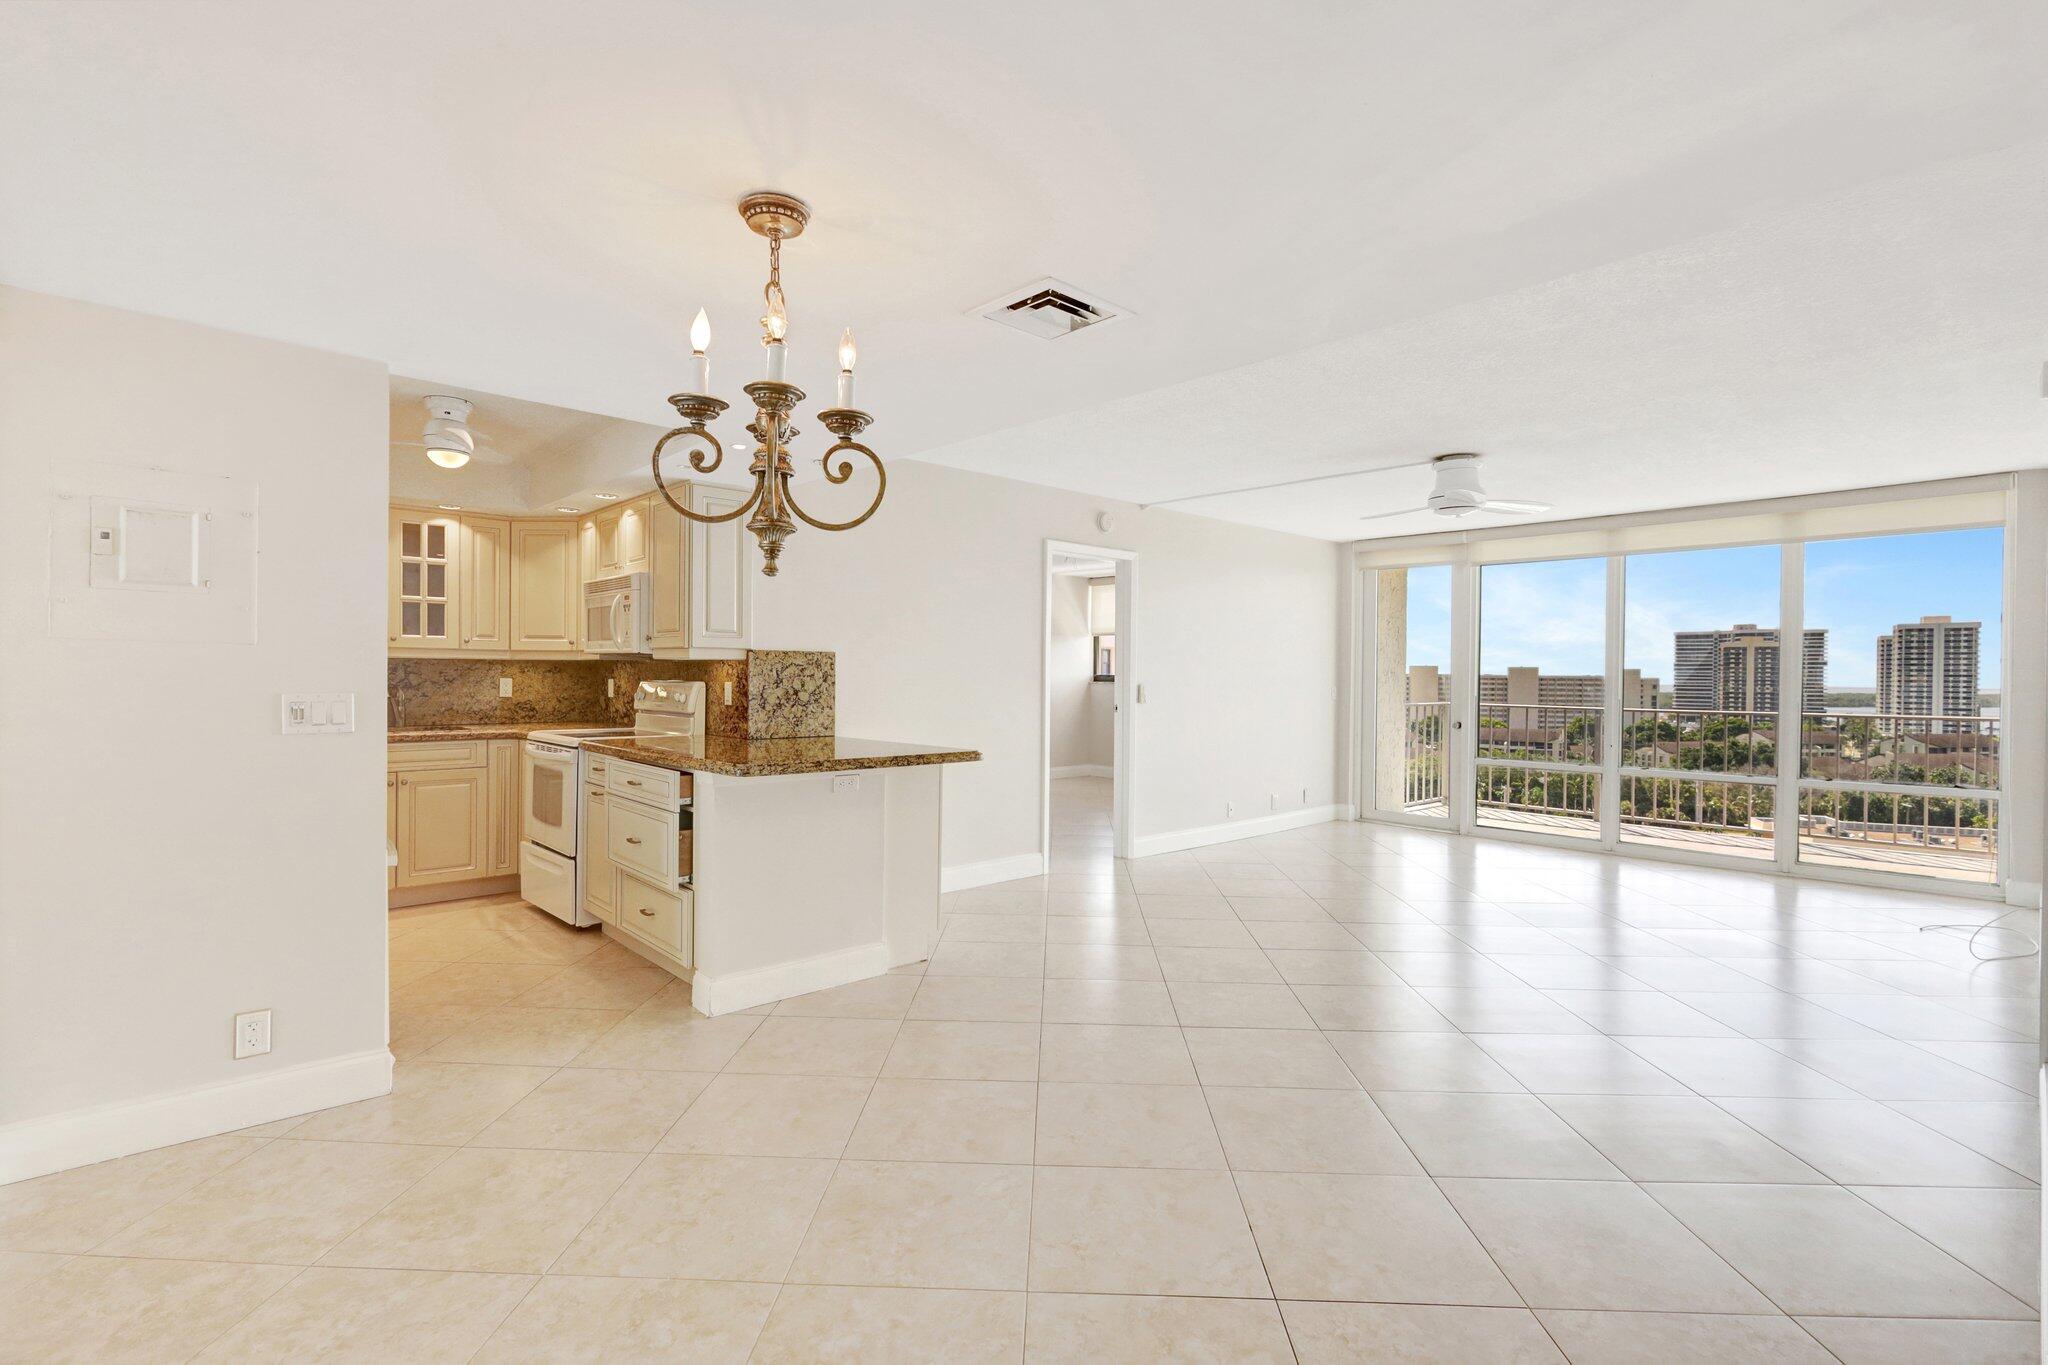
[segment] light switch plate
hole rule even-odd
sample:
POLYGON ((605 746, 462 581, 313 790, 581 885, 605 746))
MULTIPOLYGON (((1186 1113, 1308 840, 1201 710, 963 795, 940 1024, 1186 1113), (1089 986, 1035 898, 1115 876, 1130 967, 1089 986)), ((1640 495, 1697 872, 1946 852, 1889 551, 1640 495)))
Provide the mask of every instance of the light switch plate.
POLYGON ((288 693, 281 696, 281 732, 285 734, 346 733, 355 731, 354 693, 350 692, 329 693, 288 693))

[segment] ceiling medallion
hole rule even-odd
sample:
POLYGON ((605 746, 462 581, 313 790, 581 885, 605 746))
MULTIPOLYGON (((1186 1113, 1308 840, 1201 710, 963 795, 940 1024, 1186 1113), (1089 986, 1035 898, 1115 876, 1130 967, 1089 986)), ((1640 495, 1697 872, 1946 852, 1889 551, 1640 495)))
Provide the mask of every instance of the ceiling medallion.
POLYGON ((877 511, 886 489, 886 472, 878 455, 855 439, 872 421, 870 415, 852 407, 852 374, 856 353, 850 328, 841 337, 836 405, 817 414, 822 425, 838 439, 819 458, 826 480, 837 485, 850 480, 855 464, 847 457, 832 465, 833 455, 856 451, 873 463, 879 482, 872 502, 858 517, 842 522, 821 521, 805 512, 791 497, 788 443, 798 434, 789 417, 806 395, 785 381, 787 314, 779 270, 782 241, 800 236, 810 218, 809 206, 797 198, 774 192, 758 192, 742 198, 737 208, 750 229, 769 240, 769 274, 763 292, 766 309, 761 319, 766 378, 742 386, 757 411, 746 429, 757 444, 749 469, 754 482, 753 493, 742 506, 716 516, 695 512, 672 494, 662 476, 661 457, 673 440, 701 443, 689 450, 689 468, 707 476, 718 469, 724 457, 723 447, 707 428, 729 405, 709 393, 709 320, 701 308, 691 328, 695 391, 675 394, 668 399, 686 424, 666 433, 653 448, 652 463, 655 482, 665 500, 686 518, 701 523, 725 522, 747 515, 746 528, 756 536, 762 550, 764 575, 776 576, 783 543, 796 529, 794 518, 819 530, 840 531, 859 526, 877 511))

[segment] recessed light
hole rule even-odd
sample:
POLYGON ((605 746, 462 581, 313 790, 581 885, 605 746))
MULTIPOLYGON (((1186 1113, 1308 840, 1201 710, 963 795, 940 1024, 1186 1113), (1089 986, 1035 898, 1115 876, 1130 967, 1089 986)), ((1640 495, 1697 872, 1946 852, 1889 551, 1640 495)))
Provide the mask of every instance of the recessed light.
POLYGON ((573 514, 578 513, 580 509, 573 507, 563 506, 559 506, 555 509, 558 513, 573 514))
POLYGON ((448 504, 437 504, 438 510, 462 510, 460 505, 448 504))
POLYGON ((597 501, 610 501, 617 500, 620 495, 608 493, 598 493, 593 496, 597 501))

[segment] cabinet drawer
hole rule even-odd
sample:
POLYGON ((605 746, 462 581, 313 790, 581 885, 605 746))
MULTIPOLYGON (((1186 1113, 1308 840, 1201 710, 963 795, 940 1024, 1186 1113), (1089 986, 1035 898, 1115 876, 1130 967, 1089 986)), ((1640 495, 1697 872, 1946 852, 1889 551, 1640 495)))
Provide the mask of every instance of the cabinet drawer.
POLYGON ((481 767, 487 763, 489 740, 470 740, 391 744, 387 746, 387 771, 481 767))
POLYGON ((678 876, 676 863, 679 823, 676 812, 665 812, 642 806, 631 800, 614 799, 608 802, 607 852, 614 863, 647 878, 664 887, 675 887, 678 876))
POLYGON ((668 894, 620 870, 616 875, 616 902, 617 924, 682 960, 685 966, 693 966, 693 897, 690 891, 668 894))
POLYGON ((592 754, 585 756, 586 783, 600 788, 605 787, 609 763, 606 758, 592 754))
POLYGON ((691 776, 686 773, 623 761, 614 761, 608 764, 606 778, 608 789, 615 794, 659 806, 676 804, 691 793, 691 776))

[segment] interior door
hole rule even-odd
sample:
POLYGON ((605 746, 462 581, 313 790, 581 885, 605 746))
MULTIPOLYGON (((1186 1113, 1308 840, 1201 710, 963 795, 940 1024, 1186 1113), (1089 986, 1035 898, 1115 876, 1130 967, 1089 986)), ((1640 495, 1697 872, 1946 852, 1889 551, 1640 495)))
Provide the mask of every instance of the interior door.
POLYGON ((1363 804, 1377 816, 1447 827, 1452 824, 1459 787, 1454 774, 1462 761, 1453 737, 1456 726, 1453 667, 1453 569, 1447 564, 1378 567, 1364 572, 1366 626, 1372 681, 1363 738, 1372 758, 1364 767, 1369 785, 1363 804))

